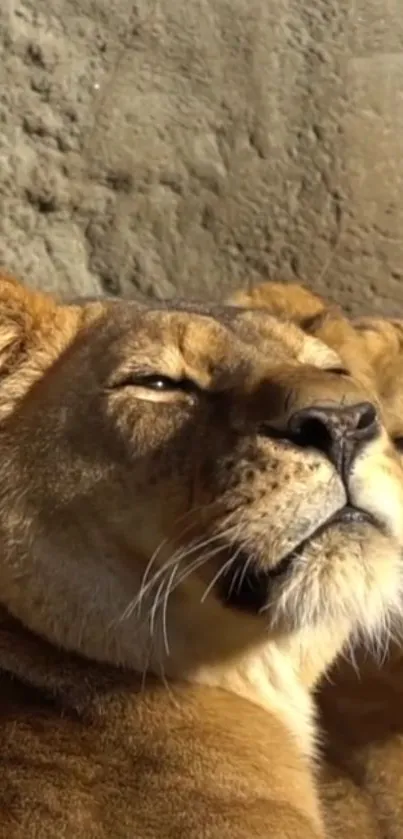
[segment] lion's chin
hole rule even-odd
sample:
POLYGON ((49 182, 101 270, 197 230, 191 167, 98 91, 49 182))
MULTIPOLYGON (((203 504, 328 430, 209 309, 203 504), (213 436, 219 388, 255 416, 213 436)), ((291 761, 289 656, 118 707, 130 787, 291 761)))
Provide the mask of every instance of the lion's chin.
POLYGON ((218 593, 221 601, 225 606, 254 615, 269 611, 270 603, 275 595, 275 588, 285 583, 286 579, 292 575, 294 566, 299 557, 309 549, 310 542, 317 539, 328 530, 336 525, 345 524, 363 524, 379 531, 383 530, 382 525, 370 514, 347 503, 343 508, 318 527, 277 562, 275 566, 269 569, 262 567, 264 563, 261 558, 241 551, 236 551, 236 558, 225 573, 219 579, 218 593))

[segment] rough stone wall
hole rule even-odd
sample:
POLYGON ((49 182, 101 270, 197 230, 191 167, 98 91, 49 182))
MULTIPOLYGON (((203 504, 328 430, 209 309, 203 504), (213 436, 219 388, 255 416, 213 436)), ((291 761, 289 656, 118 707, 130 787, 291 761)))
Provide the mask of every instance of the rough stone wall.
POLYGON ((180 294, 218 298, 234 287, 270 277, 305 281, 355 312, 365 309, 403 313, 403 0, 96 0, 2 0, 0 7, 1 60, 0 75, 0 264, 39 287, 89 293, 104 291, 165 297, 180 294))

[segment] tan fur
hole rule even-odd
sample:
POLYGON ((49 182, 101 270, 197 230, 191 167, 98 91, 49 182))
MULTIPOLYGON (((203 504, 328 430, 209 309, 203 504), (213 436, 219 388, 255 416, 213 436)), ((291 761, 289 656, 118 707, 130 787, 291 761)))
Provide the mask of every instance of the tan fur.
POLYGON ((268 308, 273 315, 302 326, 306 320, 316 318, 329 308, 326 302, 300 284, 287 284, 271 282, 266 282, 253 287, 249 290, 240 290, 230 296, 228 300, 228 304, 248 308, 268 308))
MULTIPOLYGON (((324 805, 327 835, 335 839, 355 833, 368 839, 403 839, 403 658, 401 641, 372 654, 360 648, 354 652, 354 663, 340 659, 318 694, 324 731, 324 753, 326 758, 321 771, 321 792, 324 805)), ((316 318, 308 320, 318 298, 304 290, 305 294, 295 293, 298 287, 284 286, 282 295, 278 296, 276 284, 264 284, 256 290, 255 297, 264 303, 270 313, 274 311, 302 325, 311 333, 325 341, 336 350, 349 368, 361 372, 370 365, 370 373, 366 370, 367 382, 371 380, 381 402, 385 423, 403 458, 403 321, 363 317, 352 322, 322 301, 322 310, 316 318)), ((245 305, 251 305, 253 300, 244 298, 245 305)))
MULTIPOLYGON (((346 828, 347 809, 349 822, 356 829, 358 812, 363 811, 370 828, 364 833, 360 823, 359 832, 367 837, 403 839, 403 653, 401 640, 392 644, 384 660, 375 655, 365 655, 363 651, 357 651, 355 667, 347 662, 340 662, 320 693, 322 715, 327 734, 327 769, 324 793, 328 814, 328 829, 337 837, 341 823, 346 828), (339 796, 334 801, 334 781, 337 777, 339 796)), ((381 398, 385 422, 403 457, 403 338, 402 322, 362 317, 354 323, 363 351, 373 364, 378 392, 381 398)))
POLYGON ((308 334, 315 337, 337 352, 339 359, 345 366, 366 387, 373 392, 378 391, 374 376, 374 370, 371 358, 367 353, 361 334, 343 313, 340 307, 330 303, 299 284, 290 284, 267 282, 257 286, 249 292, 240 291, 230 297, 228 302, 233 305, 266 309, 270 314, 282 318, 285 322, 296 324, 308 334))
POLYGON ((59 837, 122 839, 178 837, 315 839, 324 833, 315 789, 312 690, 345 643, 359 630, 376 636, 393 618, 402 589, 401 573, 403 482, 401 465, 383 430, 357 456, 347 484, 352 502, 374 515, 381 525, 332 523, 316 536, 315 531, 346 503, 346 486, 322 452, 285 443, 277 436, 295 410, 324 403, 344 407, 369 398, 364 385, 339 373, 337 354, 296 327, 255 311, 178 305, 145 307, 126 302, 63 306, 5 279, 0 281, 0 585, 3 614, 0 622, 1 718, 0 838, 59 837), (191 387, 156 388, 146 377, 155 374, 190 383, 191 387), (260 605, 239 608, 252 589, 260 605), (283 575, 272 576, 282 563, 283 575))

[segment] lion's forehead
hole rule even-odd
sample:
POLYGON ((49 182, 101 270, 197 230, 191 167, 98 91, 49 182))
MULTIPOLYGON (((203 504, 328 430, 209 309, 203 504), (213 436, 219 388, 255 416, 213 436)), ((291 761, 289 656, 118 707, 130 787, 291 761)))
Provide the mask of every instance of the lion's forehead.
POLYGON ((118 347, 122 361, 130 362, 139 359, 157 371, 173 375, 212 374, 216 370, 232 370, 241 364, 280 364, 285 363, 306 364, 323 368, 340 363, 337 353, 319 340, 305 334, 296 326, 255 310, 240 310, 235 307, 191 305, 183 306, 140 307, 122 302, 106 306, 103 318, 105 334, 114 335, 117 340, 106 340, 106 347, 118 347))

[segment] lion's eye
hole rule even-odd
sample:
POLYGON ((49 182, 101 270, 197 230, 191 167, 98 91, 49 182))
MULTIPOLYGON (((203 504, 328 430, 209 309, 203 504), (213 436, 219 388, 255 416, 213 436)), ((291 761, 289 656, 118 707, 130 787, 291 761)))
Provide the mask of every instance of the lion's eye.
POLYGON ((163 391, 181 389, 181 381, 177 381, 168 377, 159 375, 150 375, 139 379, 138 381, 133 383, 146 388, 161 392, 163 391))
POLYGON ((403 454, 403 436, 397 436, 393 438, 393 442, 398 451, 403 454))
POLYGON ((349 371, 345 368, 341 366, 334 366, 332 367, 326 368, 326 372, 329 372, 335 375, 344 376, 348 376, 350 375, 349 371))
POLYGON ((197 391, 198 387, 195 382, 186 378, 178 379, 174 379, 161 374, 138 375, 134 374, 119 382, 118 387, 136 387, 145 389, 159 393, 180 391, 189 393, 193 393, 197 391))

